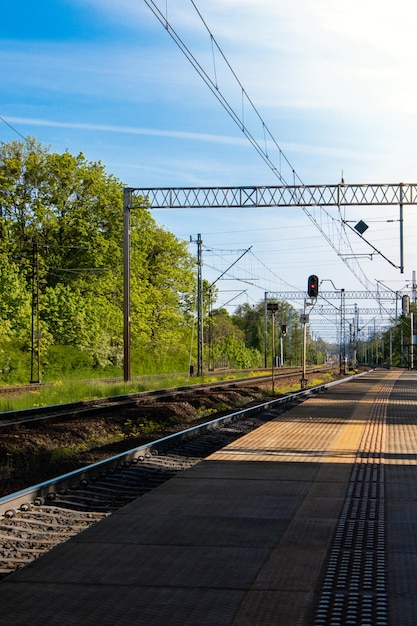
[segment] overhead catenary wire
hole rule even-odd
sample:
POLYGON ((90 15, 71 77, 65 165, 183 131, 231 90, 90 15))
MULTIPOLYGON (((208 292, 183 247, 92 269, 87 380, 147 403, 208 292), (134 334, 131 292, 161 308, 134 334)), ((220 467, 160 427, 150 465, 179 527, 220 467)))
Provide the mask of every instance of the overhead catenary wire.
POLYGON ((264 293, 270 291, 276 291, 277 288, 287 287, 297 291, 297 287, 289 283, 273 271, 255 255, 252 249, 247 250, 230 266, 228 261, 224 256, 225 253, 234 254, 238 253, 238 250, 229 250, 231 251, 219 250, 211 247, 206 251, 209 252, 220 262, 228 265, 226 270, 220 267, 211 264, 206 261, 204 266, 220 275, 216 282, 221 278, 224 280, 234 280, 251 285, 259 289, 264 293), (240 270, 244 273, 243 277, 236 273, 240 270), (259 270, 259 266, 265 271, 262 275, 259 270), (256 261, 256 269, 254 269, 252 261, 256 261), (235 271, 232 274, 231 267, 235 267, 235 271), (245 259, 242 260, 245 255, 245 259))
MULTIPOLYGON (((239 128, 245 135, 261 157, 284 185, 288 184, 285 178, 272 162, 259 143, 243 122, 240 115, 233 107, 223 95, 215 77, 214 81, 204 69, 195 56, 154 1, 152 0, 144 0, 146 4, 158 20, 164 27, 170 36, 189 61, 200 76, 239 128)), ((239 85, 241 94, 248 102, 261 123, 263 123, 261 116, 239 80, 236 74, 223 53, 213 34, 208 27, 197 8, 194 2, 192 3, 208 33, 213 46, 219 53, 225 62, 233 77, 239 85)), ((300 178, 296 175, 293 167, 287 158, 269 130, 265 124, 265 131, 278 150, 282 158, 288 166, 291 172, 295 174, 299 184, 303 184, 300 178)))
POLYGON ((26 137, 19 131, 6 120, 2 117, 0 115, 0 121, 1 121, 6 125, 15 133, 19 136, 25 141, 26 141, 26 137))
MULTIPOLYGON (((145 0, 145 3, 165 29, 230 116, 274 174, 283 185, 303 185, 302 180, 282 150, 237 76, 203 17, 194 0, 189 0, 208 34, 213 57, 215 51, 219 54, 230 72, 233 79, 240 88, 242 112, 239 114, 222 93, 218 80, 217 66, 213 58, 215 73, 214 80, 202 66, 183 39, 174 28, 168 18, 168 10, 165 6, 165 15, 154 0, 145 0), (251 108, 262 127, 264 148, 254 135, 245 122, 245 106, 246 102, 251 108), (268 141, 278 149, 278 167, 272 160, 268 151, 268 141), (283 163, 288 169, 288 174, 283 175, 282 170, 283 163)), ((322 206, 318 206, 311 209, 300 204, 300 206, 341 260, 367 290, 372 290, 372 284, 366 275, 356 257, 346 231, 338 218, 334 216, 322 206)))

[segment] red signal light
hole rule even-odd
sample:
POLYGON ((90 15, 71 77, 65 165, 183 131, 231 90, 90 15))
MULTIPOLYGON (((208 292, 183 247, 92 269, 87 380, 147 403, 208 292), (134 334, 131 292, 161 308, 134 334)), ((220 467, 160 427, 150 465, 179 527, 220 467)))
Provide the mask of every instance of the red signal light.
POLYGON ((318 294, 318 277, 315 275, 311 275, 308 279, 308 293, 309 297, 317 298, 318 294))

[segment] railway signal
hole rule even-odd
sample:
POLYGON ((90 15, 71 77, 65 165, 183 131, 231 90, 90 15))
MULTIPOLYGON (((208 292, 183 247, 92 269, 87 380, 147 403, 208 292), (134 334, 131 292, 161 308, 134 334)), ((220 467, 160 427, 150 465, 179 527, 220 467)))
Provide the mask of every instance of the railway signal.
POLYGON ((309 297, 313 298, 317 298, 318 294, 318 282, 319 284, 318 277, 315 275, 310 275, 308 279, 308 293, 309 297))

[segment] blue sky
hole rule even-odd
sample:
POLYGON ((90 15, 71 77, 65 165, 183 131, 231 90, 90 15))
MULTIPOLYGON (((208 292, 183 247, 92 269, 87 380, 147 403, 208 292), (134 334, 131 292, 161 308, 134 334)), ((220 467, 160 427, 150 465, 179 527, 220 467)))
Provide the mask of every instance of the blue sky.
MULTIPOLYGON (((102 160, 108 171, 132 187, 263 185, 280 184, 142 0, 46 0, 38 4, 25 0, 4 5, 0 27, 2 51, 0 62, 2 80, 0 116, 22 135, 32 135, 56 151, 83 152, 90 161, 102 160)), ((417 46, 414 30, 417 10, 408 0, 353 0, 344 4, 328 0, 208 0, 196 5, 265 124, 304 184, 335 184, 343 177, 349 183, 417 182, 417 90, 415 81, 417 46)), ((218 285, 220 306, 232 299, 234 304, 260 301, 266 292, 305 288, 308 274, 317 273, 325 288, 363 289, 301 209, 251 211, 235 210, 207 211, 154 211, 154 218, 185 241, 201 232, 204 245, 204 275, 211 283, 248 248, 252 248, 218 285)), ((236 110, 241 110, 242 93, 218 53, 213 56, 211 41, 190 0, 160 0, 157 5, 236 110)), ((370 281, 379 280, 393 290, 404 288, 417 266, 416 208, 405 207, 405 274, 373 254, 353 235, 351 240, 361 268, 370 281)), ((366 237, 397 265, 399 260, 398 209, 346 207, 344 217, 349 220, 363 219, 371 226, 366 237)), ((262 126, 245 105, 245 123, 262 143, 262 126)), ((7 124, 0 123, 0 140, 8 141, 19 137, 7 124)))

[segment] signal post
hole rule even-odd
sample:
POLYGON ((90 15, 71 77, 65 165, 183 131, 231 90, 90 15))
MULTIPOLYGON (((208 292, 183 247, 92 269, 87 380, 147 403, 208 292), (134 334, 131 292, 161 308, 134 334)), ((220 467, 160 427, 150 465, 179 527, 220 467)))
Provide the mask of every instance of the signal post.
POLYGON ((309 313, 307 313, 307 307, 313 308, 316 303, 318 294, 318 289, 319 281, 317 275, 310 275, 308 279, 307 293, 310 298, 310 301, 306 299, 304 301, 304 312, 301 317, 301 321, 303 325, 303 347, 302 368, 301 389, 303 389, 307 386, 306 369, 306 341, 307 325, 309 321, 309 313))

